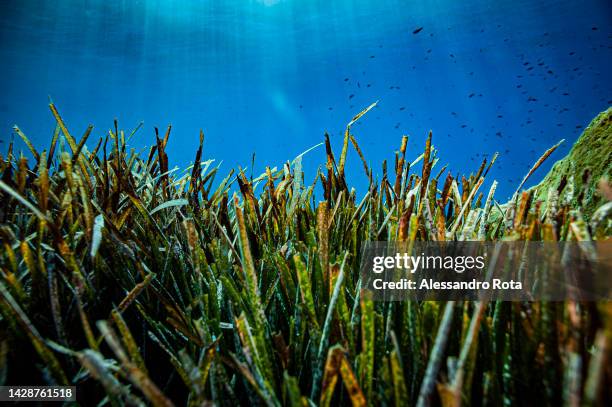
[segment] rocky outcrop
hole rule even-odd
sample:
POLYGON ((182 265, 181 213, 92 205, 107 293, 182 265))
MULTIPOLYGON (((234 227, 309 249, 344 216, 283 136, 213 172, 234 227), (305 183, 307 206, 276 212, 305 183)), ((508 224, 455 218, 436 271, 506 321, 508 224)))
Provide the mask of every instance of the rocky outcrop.
POLYGON ((536 199, 545 201, 550 188, 558 188, 562 182, 567 182, 561 193, 561 201, 570 199, 572 206, 581 208, 581 212, 588 218, 606 199, 598 192, 598 182, 602 177, 611 180, 612 164, 612 106, 598 115, 583 132, 572 148, 568 155, 555 163, 549 172, 540 183, 532 188, 535 194, 536 199))

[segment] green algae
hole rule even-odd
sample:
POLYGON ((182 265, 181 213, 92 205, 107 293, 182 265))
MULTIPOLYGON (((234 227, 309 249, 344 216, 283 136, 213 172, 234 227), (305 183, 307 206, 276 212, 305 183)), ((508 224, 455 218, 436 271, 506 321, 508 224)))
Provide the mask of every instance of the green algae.
POLYGON ((598 207, 604 202, 605 198, 598 191, 598 181, 602 178, 610 181, 612 172, 612 106, 596 116, 584 130, 582 134, 575 143, 567 156, 555 163, 549 172, 538 185, 531 188, 538 200, 546 201, 551 188, 557 190, 561 187, 559 198, 563 200, 568 198, 574 206, 580 207, 585 217, 589 218, 598 207))

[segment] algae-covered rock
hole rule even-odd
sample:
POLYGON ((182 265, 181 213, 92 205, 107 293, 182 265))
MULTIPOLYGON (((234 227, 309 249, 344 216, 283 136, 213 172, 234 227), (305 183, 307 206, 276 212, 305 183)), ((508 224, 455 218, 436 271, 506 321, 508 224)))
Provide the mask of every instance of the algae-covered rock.
POLYGON ((597 191, 598 181, 603 177, 610 180, 612 167, 612 106, 594 118, 573 146, 568 155, 554 164, 550 171, 540 183, 532 188, 537 199, 545 201, 550 188, 557 189, 564 178, 568 181, 561 194, 561 201, 570 200, 572 206, 579 207, 584 215, 588 217, 603 203, 604 199, 597 191), (590 177, 585 177, 585 170, 590 170, 590 177), (585 192, 581 198, 581 191, 585 192))

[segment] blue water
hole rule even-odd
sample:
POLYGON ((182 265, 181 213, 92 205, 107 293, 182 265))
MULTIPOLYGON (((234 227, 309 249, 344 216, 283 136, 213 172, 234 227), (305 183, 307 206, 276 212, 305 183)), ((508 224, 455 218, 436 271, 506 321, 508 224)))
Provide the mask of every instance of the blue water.
MULTIPOLYGON (((353 130, 368 160, 379 173, 383 159, 392 160, 404 133, 410 136, 408 157, 417 157, 431 128, 441 164, 447 163, 454 173, 475 171, 483 155, 502 154, 491 175, 500 181, 500 196, 509 195, 542 152, 563 137, 568 141, 552 158, 562 158, 592 117, 612 104, 612 4, 611 0, 552 1, 515 0, 359 1, 339 0, 117 1, 4 1, 0 4, 0 142, 0 151, 5 151, 14 124, 18 124, 40 149, 47 147, 55 124, 46 104, 51 96, 73 133, 80 136, 90 122, 95 126, 94 136, 107 134, 115 117, 125 129, 144 121, 144 127, 132 142, 138 150, 154 142, 153 126, 174 125, 169 145, 170 165, 186 166, 194 159, 200 127, 205 131, 205 157, 223 161, 222 174, 239 164, 250 172, 252 153, 256 152, 254 174, 262 173, 267 165, 279 165, 323 140, 324 131, 329 132, 338 155, 344 127, 353 115, 374 101, 381 101, 353 130)), ((363 191, 366 183, 357 154, 349 152, 349 180, 363 191)), ((309 153, 303 164, 311 178, 325 159, 322 147, 309 153)))

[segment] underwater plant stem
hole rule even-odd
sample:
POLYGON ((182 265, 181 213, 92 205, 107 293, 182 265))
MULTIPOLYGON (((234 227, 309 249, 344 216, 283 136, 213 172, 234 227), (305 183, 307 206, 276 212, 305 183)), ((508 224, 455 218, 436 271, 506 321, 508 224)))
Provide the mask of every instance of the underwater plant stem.
POLYGON ((314 400, 319 390, 319 383, 321 378, 324 359, 323 356, 327 347, 330 328, 333 317, 334 309, 338 299, 344 278, 344 271, 347 257, 349 253, 345 253, 336 282, 328 308, 318 349, 317 356, 318 366, 313 377, 313 383, 310 398, 314 400))
POLYGON ((518 194, 523 186, 530 177, 541 165, 565 140, 563 139, 556 144, 544 152, 544 154, 540 157, 520 183, 518 187, 513 195, 512 201, 515 201, 518 194))
POLYGON ((421 385, 417 402, 417 407, 428 407, 431 403, 430 399, 435 385, 437 376, 442 362, 443 356, 448 340, 450 329, 452 324, 455 301, 448 301, 445 306, 444 313, 436 337, 433 349, 432 349, 424 377, 421 385))

